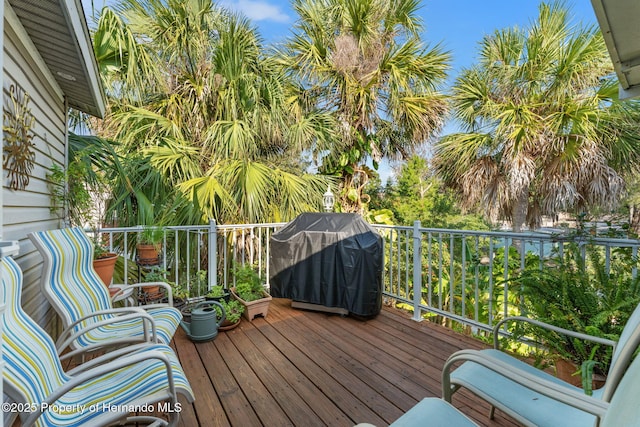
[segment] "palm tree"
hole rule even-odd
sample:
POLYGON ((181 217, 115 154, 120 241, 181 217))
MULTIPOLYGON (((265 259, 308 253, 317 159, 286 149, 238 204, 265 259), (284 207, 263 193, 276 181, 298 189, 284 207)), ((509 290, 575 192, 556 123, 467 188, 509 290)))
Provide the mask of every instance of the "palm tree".
POLYGON ((292 96, 305 108, 317 108, 331 112, 336 125, 338 141, 322 161, 322 172, 339 175, 342 179, 341 202, 343 211, 362 212, 362 190, 369 176, 363 162, 368 158, 372 158, 374 166, 384 157, 405 157, 412 153, 413 148, 423 143, 442 125, 446 107, 444 96, 438 90, 446 75, 449 57, 438 47, 429 49, 420 40, 421 22, 417 14, 420 2, 416 0, 293 0, 293 7, 299 16, 293 35, 280 52, 280 58, 286 69, 292 72, 299 84, 292 96))
POLYGON ((467 207, 483 205, 493 219, 500 217, 512 220, 514 231, 520 231, 525 222, 532 227, 538 226, 541 216, 572 208, 584 208, 596 205, 607 207, 615 205, 624 188, 622 173, 636 165, 640 152, 636 130, 639 116, 637 103, 623 103, 618 101, 611 65, 603 39, 596 27, 570 26, 569 12, 561 3, 543 4, 539 8, 539 18, 526 29, 504 29, 484 38, 481 44, 479 64, 463 71, 454 84, 452 98, 454 114, 466 131, 445 136, 434 146, 435 165, 448 184, 457 189, 467 207))
POLYGON ((328 180, 305 173, 296 160, 309 143, 324 140, 323 120, 311 120, 307 127, 291 126, 296 118, 285 96, 287 77, 271 59, 263 55, 262 41, 247 20, 217 7, 211 0, 187 0, 179 2, 120 0, 113 10, 104 9, 94 40, 111 98, 104 133, 121 143, 125 152, 138 154, 166 179, 170 186, 188 196, 201 210, 203 219, 214 218, 221 222, 262 222, 287 220, 301 211, 319 209, 328 180))

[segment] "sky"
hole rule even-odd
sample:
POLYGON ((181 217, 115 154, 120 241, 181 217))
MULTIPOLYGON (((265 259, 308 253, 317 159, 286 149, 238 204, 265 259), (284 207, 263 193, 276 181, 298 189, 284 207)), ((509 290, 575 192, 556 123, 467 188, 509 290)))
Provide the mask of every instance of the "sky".
MULTIPOLYGON (((431 46, 438 44, 452 55, 452 67, 449 80, 451 83, 462 68, 472 66, 476 60, 478 46, 483 37, 492 33, 496 30, 515 26, 525 27, 537 17, 540 0, 421 0, 420 16, 423 20, 424 30, 422 34, 423 41, 431 46)), ((291 33, 296 17, 289 0, 220 0, 219 3, 225 7, 242 13, 253 21, 268 44, 283 42, 291 33)), ((588 25, 597 24, 590 0, 564 0, 573 13, 573 22, 588 25)), ((384 183, 391 173, 387 164, 379 172, 384 183)), ((82 0, 86 15, 90 14, 92 0, 82 0)), ((109 4, 114 0, 93 0, 94 7, 98 9, 107 2, 109 4)), ((443 130, 445 134, 455 131, 450 125, 443 130)))
MULTIPOLYGON (((424 23, 423 40, 431 45, 439 43, 453 55, 453 70, 472 65, 476 56, 477 47, 483 36, 490 34, 495 30, 515 26, 524 27, 537 17, 539 0, 422 0, 420 14, 424 23)), ((290 5, 290 0, 224 0, 220 2, 227 7, 241 12, 254 22, 267 42, 276 43, 285 39, 291 32, 296 16, 290 5)), ((590 0, 569 0, 565 2, 574 14, 574 20, 588 24, 597 24, 590 0)))
MULTIPOLYGON (((473 64, 476 57, 477 47, 483 36, 490 34, 495 30, 515 26, 525 27, 537 16, 539 0, 422 0, 420 14, 424 23, 423 40, 431 45, 439 43, 453 56, 453 78, 461 67, 467 67, 473 64)), ((242 13, 254 22, 267 43, 280 43, 291 34, 291 29, 296 20, 296 16, 290 4, 290 0, 219 0, 218 4, 242 13)), ((564 0, 574 14, 575 21, 587 24, 597 24, 590 0, 564 0)), ((86 15, 90 15, 92 2, 97 11, 105 4, 111 4, 115 0, 82 0, 86 15)))

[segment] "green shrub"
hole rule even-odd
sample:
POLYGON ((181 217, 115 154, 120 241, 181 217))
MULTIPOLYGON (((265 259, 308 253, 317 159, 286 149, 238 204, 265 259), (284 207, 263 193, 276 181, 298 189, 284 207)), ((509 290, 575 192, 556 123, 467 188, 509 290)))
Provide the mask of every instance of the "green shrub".
MULTIPOLYGON (((532 318, 567 329, 617 341, 630 315, 640 301, 640 288, 638 278, 631 278, 631 272, 635 261, 625 255, 624 251, 613 253, 609 273, 603 258, 602 248, 572 243, 564 246, 563 255, 558 254, 548 261, 543 269, 529 269, 522 272, 514 281, 521 285, 521 304, 523 313, 532 318)), ((579 366, 588 361, 598 362, 594 369, 603 373, 607 372, 611 357, 611 348, 569 337, 549 331, 533 330, 531 326, 525 326, 514 332, 538 337, 545 346, 561 357, 572 361, 579 366)))

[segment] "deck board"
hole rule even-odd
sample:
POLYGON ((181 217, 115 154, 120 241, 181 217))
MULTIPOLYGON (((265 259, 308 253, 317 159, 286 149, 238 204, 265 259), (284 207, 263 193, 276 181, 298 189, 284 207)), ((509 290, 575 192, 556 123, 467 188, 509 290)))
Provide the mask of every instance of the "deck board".
MULTIPOLYGON (((379 426, 388 425, 424 397, 440 395, 440 373, 445 360, 454 351, 464 348, 484 348, 485 344, 428 322, 415 322, 402 312, 387 308, 373 319, 363 320, 331 314, 290 308, 290 300, 273 299, 268 316, 249 322, 245 320, 234 330, 220 333, 215 340, 204 343, 191 343, 182 330, 178 331, 173 344, 194 390, 196 401, 192 404, 183 403, 181 424, 185 426, 351 426, 360 422, 368 422, 379 426)), ((518 426, 516 422, 498 411, 494 420, 488 420, 489 405, 464 390, 454 394, 454 404, 482 426, 518 426)))

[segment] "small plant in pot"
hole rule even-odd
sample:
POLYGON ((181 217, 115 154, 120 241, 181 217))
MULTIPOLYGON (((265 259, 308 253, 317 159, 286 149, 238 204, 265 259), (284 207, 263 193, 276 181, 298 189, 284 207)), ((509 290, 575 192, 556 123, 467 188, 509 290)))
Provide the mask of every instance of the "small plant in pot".
POLYGON ((173 298, 173 306, 180 309, 186 305, 188 301, 189 293, 187 289, 182 285, 178 285, 173 282, 167 282, 171 286, 173 298))
POLYGON ((266 291, 257 272, 251 266, 234 267, 234 271, 236 282, 236 286, 230 289, 234 298, 241 302, 245 307, 244 317, 250 321, 259 315, 266 317, 268 312, 268 308, 272 297, 266 291))
POLYGON ((155 265, 159 264, 160 254, 164 233, 162 227, 156 226, 144 226, 138 237, 138 243, 136 247, 137 253, 137 263, 141 265, 155 265))
POLYGON ((141 299, 146 303, 161 300, 165 296, 160 286, 156 282, 166 282, 166 277, 167 271, 157 266, 154 266, 144 274, 144 283, 150 283, 150 285, 141 287, 142 291, 141 299))
POLYGON ((240 322, 243 314, 245 310, 245 308, 238 300, 232 299, 227 301, 223 300, 219 301, 224 308, 226 312, 226 319, 222 323, 219 328, 219 330, 224 331, 232 329, 236 327, 240 322))
MULTIPOLYGON (((118 258, 118 254, 109 251, 97 242, 95 242, 94 245, 93 267, 96 272, 104 284, 108 287, 110 286, 113 276, 116 262, 118 258)), ((113 289, 113 293, 117 292, 117 289, 113 289)))
POLYGON ((211 288, 205 296, 206 300, 212 300, 220 302, 223 300, 225 301, 229 301, 230 295, 229 291, 220 285, 216 285, 211 287, 211 288))

